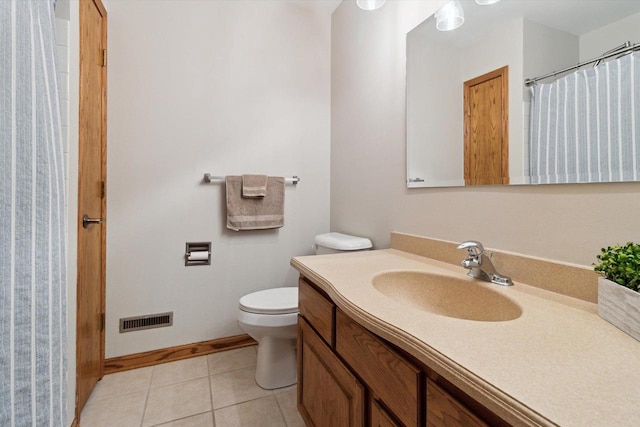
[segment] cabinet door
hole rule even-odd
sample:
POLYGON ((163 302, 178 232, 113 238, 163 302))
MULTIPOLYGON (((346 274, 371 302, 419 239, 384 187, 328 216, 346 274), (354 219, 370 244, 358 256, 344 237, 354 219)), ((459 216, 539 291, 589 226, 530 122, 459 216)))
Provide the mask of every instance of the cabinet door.
POLYGON ((380 406, 377 400, 373 399, 370 406, 371 410, 371 427, 400 427, 401 425, 395 422, 391 416, 387 412, 384 408, 380 406))
POLYGON ((363 386, 345 367, 302 317, 298 319, 298 408, 308 426, 322 427, 333 426, 340 426, 359 427, 364 426, 365 390, 363 386))
POLYGON ((427 427, 487 427, 489 426, 478 418, 448 393, 440 387, 430 380, 427 380, 427 394, 426 398, 427 412, 427 427))
POLYGON ((398 420, 408 427, 420 427, 424 425, 424 414, 420 407, 423 398, 420 394, 420 386, 422 379, 420 370, 376 336, 358 324, 341 311, 337 309, 336 322, 336 352, 367 385, 373 396, 381 401, 398 420))

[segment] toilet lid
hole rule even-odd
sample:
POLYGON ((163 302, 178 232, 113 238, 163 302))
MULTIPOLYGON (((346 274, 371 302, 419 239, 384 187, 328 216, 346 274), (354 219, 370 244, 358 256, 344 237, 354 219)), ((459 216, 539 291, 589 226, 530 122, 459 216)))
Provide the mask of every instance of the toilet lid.
POLYGON ((262 314, 281 314, 296 313, 298 310, 298 287, 282 287, 255 292, 244 296, 240 298, 239 303, 240 309, 247 312, 262 314))

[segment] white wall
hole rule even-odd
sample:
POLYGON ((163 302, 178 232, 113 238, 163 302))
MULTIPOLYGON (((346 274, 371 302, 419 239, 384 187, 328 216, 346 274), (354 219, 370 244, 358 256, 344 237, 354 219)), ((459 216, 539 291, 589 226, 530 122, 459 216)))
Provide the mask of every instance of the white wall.
POLYGON ((67 317, 66 321, 67 329, 67 392, 66 411, 67 422, 70 426, 75 416, 76 358, 76 304, 77 230, 75 221, 77 217, 78 139, 78 112, 79 96, 78 92, 79 78, 79 7, 78 0, 58 0, 56 7, 56 42, 58 46, 58 63, 60 86, 62 134, 64 146, 66 202, 67 213, 66 218, 67 276, 67 317))
POLYGON ((407 38, 407 137, 412 143, 407 146, 409 162, 409 178, 413 179, 420 178, 429 183, 437 183, 441 186, 454 186, 464 185, 463 158, 464 154, 463 109, 463 81, 461 75, 463 57, 448 44, 429 42, 429 26, 435 25, 434 20, 429 20, 408 33, 407 38))
POLYGON ((580 36, 580 61, 590 60, 628 41, 635 43, 640 43, 640 13, 638 13, 624 18, 620 20, 587 33, 580 36))
POLYGON ((525 78, 531 78, 539 76, 577 64, 579 61, 579 37, 575 35, 527 20, 524 20, 524 74, 525 78))
MULTIPOLYGON (((601 247, 613 243, 640 240, 637 213, 640 209, 640 183, 527 186, 488 186, 469 188, 405 189, 405 36, 407 29, 397 24, 397 17, 403 14, 404 2, 389 2, 374 15, 360 12, 351 2, 343 2, 333 14, 332 35, 331 227, 337 231, 346 231, 371 237, 378 248, 389 245, 389 232, 394 230, 456 241, 475 239, 482 241, 487 246, 552 259, 590 265, 601 247)), ((432 12, 438 8, 431 4, 432 12)))
POLYGON ((108 136, 108 218, 106 358, 239 334, 236 313, 239 296, 258 290, 297 283, 297 275, 288 262, 292 256, 311 253, 314 234, 329 231, 330 16, 290 2, 276 1, 109 1, 108 136), (250 173, 302 177, 299 186, 286 186, 284 228, 274 231, 232 232, 225 229, 224 184, 201 184, 204 172, 219 175, 250 173), (174 311, 174 327, 118 334, 118 318, 166 311, 174 311), (183 257, 186 241, 212 241, 212 266, 185 267, 183 257))

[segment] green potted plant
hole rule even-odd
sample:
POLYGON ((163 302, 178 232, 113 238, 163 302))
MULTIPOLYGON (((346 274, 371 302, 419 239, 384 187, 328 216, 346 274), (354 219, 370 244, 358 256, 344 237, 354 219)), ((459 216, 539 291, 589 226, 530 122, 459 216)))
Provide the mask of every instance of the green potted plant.
POLYGON ((598 263, 594 264, 594 270, 602 276, 598 278, 598 312, 601 317, 633 337, 640 342, 640 245, 630 242, 624 245, 616 245, 601 249, 601 254, 597 255, 598 263))

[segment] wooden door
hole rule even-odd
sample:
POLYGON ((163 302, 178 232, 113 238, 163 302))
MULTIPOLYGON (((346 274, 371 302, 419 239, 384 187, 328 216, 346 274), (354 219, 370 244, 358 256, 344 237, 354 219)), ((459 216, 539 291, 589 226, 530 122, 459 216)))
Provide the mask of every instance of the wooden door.
POLYGON ((298 408, 307 425, 311 427, 339 426, 350 427, 365 427, 365 391, 364 387, 333 353, 302 317, 298 319, 298 408))
POLYGON ((83 0, 79 2, 80 24, 80 89, 79 114, 78 238, 77 279, 76 415, 77 419, 97 381, 103 377, 104 357, 104 317, 106 225, 99 220, 105 217, 106 203, 105 193, 106 175, 106 38, 107 23, 106 12, 100 0, 83 0), (97 222, 83 224, 85 215, 97 222))
POLYGON ((509 184, 509 177, 508 164, 509 159, 508 148, 508 67, 506 66, 464 83, 464 175, 466 185, 509 184))

